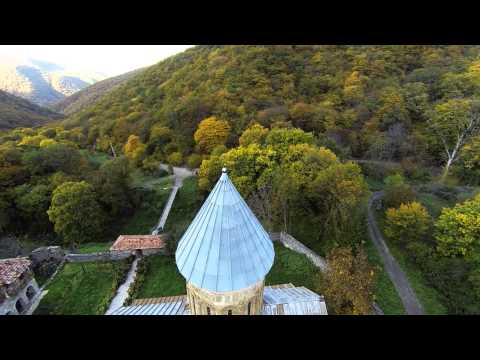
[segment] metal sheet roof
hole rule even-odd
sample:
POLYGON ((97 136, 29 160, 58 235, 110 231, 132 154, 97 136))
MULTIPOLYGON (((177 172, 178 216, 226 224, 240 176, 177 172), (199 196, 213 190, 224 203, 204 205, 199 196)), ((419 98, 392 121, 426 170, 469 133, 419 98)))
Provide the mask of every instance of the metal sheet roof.
MULTIPOLYGON (((304 287, 294 287, 290 283, 289 285, 273 286, 268 286, 264 288, 264 298, 263 315, 328 315, 324 298, 304 287)), ((189 309, 186 296, 178 296, 176 297, 168 297, 153 299, 147 299, 135 300, 133 305, 119 308, 108 315, 190 315, 189 309)))
POLYGON ((179 242, 176 252, 176 261, 178 269, 185 279, 198 287, 217 292, 232 291, 243 289, 263 279, 273 265, 274 255, 274 248, 268 234, 238 192, 228 176, 224 168, 222 175, 196 216, 179 242))

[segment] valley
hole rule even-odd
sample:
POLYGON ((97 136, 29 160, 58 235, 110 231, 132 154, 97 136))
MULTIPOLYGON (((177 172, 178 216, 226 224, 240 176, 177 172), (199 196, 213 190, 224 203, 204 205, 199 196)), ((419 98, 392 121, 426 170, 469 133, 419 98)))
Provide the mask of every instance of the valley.
MULTIPOLYGON (((69 253, 108 252, 119 235, 158 235, 165 243, 160 254, 103 262, 65 263, 50 285, 36 312, 40 314, 104 314, 135 258, 138 262, 137 274, 124 307, 148 300, 192 294, 175 254, 192 223, 197 223, 200 209, 227 175, 238 197, 237 212, 254 216, 266 233, 286 233, 328 263, 328 269, 319 269, 309 258, 279 241, 273 241, 274 260, 263 280, 268 290, 302 287, 320 296, 330 315, 375 314, 479 314, 480 176, 480 46, 452 45, 199 45, 145 68, 87 85, 65 75, 46 83, 56 92, 16 80, 16 87, 41 94, 30 99, 49 106, 50 111, 0 90, 0 239, 41 246, 59 246, 69 253), (161 217, 166 206, 172 209, 161 217)), ((271 254, 247 244, 250 254, 243 262, 258 259, 264 265, 271 254)), ((212 224, 195 226, 198 239, 219 226, 214 216, 202 218, 212 224)), ((218 245, 236 234, 220 232, 213 242, 191 248, 190 253, 218 245)), ((52 269, 35 268, 37 278, 49 278, 52 269)), ((233 211, 226 205, 216 215, 219 219, 233 211)), ((15 246, 5 246, 5 252, 17 257, 15 246)), ((35 71, 26 69, 22 73, 32 81, 35 71)), ((263 232, 250 230, 252 238, 263 232)), ((208 258, 225 250, 222 246, 208 258)))

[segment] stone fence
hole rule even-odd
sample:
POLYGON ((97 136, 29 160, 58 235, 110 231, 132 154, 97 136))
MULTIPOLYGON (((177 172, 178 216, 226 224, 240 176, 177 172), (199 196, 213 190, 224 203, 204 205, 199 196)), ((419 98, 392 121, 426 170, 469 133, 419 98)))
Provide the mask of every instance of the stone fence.
MULTIPOLYGON (((131 256, 135 256, 136 251, 132 251, 109 251, 93 253, 85 254, 70 253, 65 256, 65 260, 68 262, 79 262, 112 261, 117 261, 125 259, 131 256)), ((164 252, 164 248, 160 249, 148 249, 142 250, 142 256, 147 256, 164 252)))
POLYGON ((65 260, 68 262, 83 262, 106 261, 116 261, 125 259, 133 255, 131 251, 107 251, 105 252, 92 253, 86 254, 82 254, 70 253, 65 256, 65 260))
POLYGON ((319 268, 322 271, 326 271, 328 267, 326 260, 314 252, 289 234, 284 232, 278 233, 270 233, 270 237, 272 241, 278 241, 283 244, 286 248, 290 249, 298 253, 304 254, 309 260, 313 262, 315 266, 319 268))

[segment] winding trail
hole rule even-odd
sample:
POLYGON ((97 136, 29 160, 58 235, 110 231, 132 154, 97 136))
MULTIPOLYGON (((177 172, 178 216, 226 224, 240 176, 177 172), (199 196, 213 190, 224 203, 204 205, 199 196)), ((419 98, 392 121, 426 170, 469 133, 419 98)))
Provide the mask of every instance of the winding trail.
POLYGON ((394 285, 400 297, 406 311, 408 315, 423 315, 424 311, 422 306, 415 294, 405 274, 394 257, 391 254, 378 227, 372 207, 373 203, 384 195, 383 190, 378 192, 374 192, 368 201, 368 208, 367 212, 368 220, 368 232, 383 261, 385 269, 387 273, 394 285))

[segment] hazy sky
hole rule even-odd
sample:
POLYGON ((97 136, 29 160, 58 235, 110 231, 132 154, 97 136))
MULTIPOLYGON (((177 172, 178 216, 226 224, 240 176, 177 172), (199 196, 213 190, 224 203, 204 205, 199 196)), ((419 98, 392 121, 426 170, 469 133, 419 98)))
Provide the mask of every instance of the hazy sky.
POLYGON ((0 45, 0 55, 4 55, 12 57, 29 58, 51 62, 73 70, 84 71, 84 70, 104 73, 109 76, 113 76, 133 70, 142 67, 155 64, 159 61, 186 49, 193 45, 0 45))

